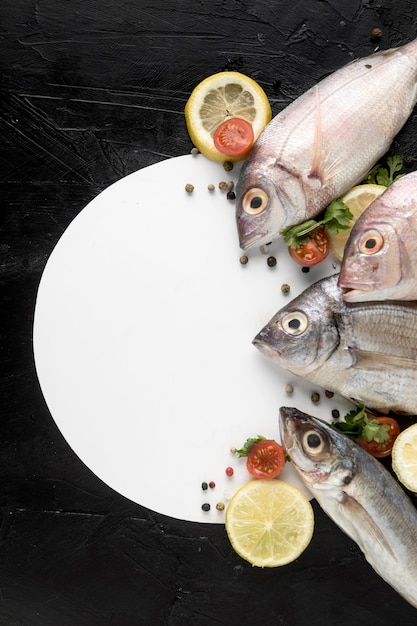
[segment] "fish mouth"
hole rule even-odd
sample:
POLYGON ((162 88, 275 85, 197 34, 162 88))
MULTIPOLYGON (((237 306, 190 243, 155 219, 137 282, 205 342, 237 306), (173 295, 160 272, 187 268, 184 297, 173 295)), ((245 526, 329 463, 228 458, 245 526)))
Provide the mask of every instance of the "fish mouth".
POLYGON ((263 233, 258 233, 248 237, 239 232, 239 245, 241 249, 245 251, 256 246, 256 245, 260 246, 271 242, 271 236, 266 232, 261 232, 263 233))
POLYGON ((344 285, 339 285, 344 291, 342 294, 342 299, 346 302, 356 302, 369 299, 368 295, 372 291, 372 287, 369 285, 361 285, 355 284, 355 287, 347 287, 344 285))
POLYGON ((261 353, 275 362, 279 362, 279 355, 275 349, 268 344, 265 340, 263 336, 263 330, 253 339, 252 343, 261 353))

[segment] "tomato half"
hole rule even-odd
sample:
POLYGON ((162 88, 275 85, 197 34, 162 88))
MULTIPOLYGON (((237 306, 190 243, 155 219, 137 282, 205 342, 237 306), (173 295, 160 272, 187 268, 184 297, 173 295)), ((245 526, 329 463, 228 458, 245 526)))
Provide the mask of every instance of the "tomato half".
POLYGON ((383 458, 389 456, 391 453, 393 445, 400 432, 400 428, 398 423, 395 419, 384 416, 374 418, 381 425, 387 424, 389 427, 387 434, 389 435, 389 439, 381 443, 377 442, 373 439, 367 442, 362 436, 359 442, 369 453, 378 458, 383 458))
POLYGON ((223 122, 216 130, 213 137, 215 146, 219 151, 228 156, 237 157, 245 155, 249 151, 253 144, 254 140, 254 132, 251 124, 242 118, 230 118, 223 122))
POLYGON ((248 452, 246 464, 248 472, 255 478, 266 479, 271 479, 277 477, 283 469, 285 464, 285 453, 283 447, 273 440, 267 440, 265 439, 251 446, 248 452))
POLYGON ((312 266, 317 264, 324 260, 328 256, 330 249, 329 239, 326 233, 322 228, 317 228, 312 234, 309 240, 305 243, 296 248, 289 247, 289 252, 294 261, 304 266, 312 266))

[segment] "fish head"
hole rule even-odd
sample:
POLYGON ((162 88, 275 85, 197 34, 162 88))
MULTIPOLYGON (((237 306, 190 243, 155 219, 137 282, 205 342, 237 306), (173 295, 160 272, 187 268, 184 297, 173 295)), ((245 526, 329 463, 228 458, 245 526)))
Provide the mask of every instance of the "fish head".
POLYGON ((282 443, 295 468, 305 484, 311 489, 342 489, 352 481, 355 475, 357 464, 354 443, 345 435, 341 433, 327 423, 317 418, 302 412, 292 407, 281 407, 279 421, 282 443))
POLYGON ((348 302, 357 302, 371 300, 379 300, 394 299, 398 297, 398 287, 403 278, 408 263, 402 252, 402 243, 397 229, 398 224, 384 220, 366 219, 366 211, 353 227, 345 248, 338 284, 339 288, 344 289, 343 299, 348 302))
POLYGON ((264 154, 255 145, 243 166, 236 187, 236 221, 240 247, 245 250, 257 246, 267 244, 279 238, 283 229, 290 225, 296 224, 303 221, 305 217, 306 198, 300 177, 291 171, 291 168, 277 162, 276 158, 264 154))
POLYGON ((253 339, 253 344, 265 355, 282 367, 302 376, 315 370, 325 363, 340 344, 340 340, 336 317, 332 305, 332 300, 325 286, 325 282, 337 280, 337 275, 325 281, 319 281, 306 290, 287 305, 278 311, 253 339))

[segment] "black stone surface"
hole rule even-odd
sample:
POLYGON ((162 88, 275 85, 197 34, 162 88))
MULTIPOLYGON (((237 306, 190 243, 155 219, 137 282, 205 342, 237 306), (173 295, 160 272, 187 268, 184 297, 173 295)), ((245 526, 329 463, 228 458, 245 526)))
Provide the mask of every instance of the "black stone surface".
MULTIPOLYGON (((0 293, 1 297, 0 532, 0 624, 10 626, 96 626, 257 624, 295 626, 361 626, 417 623, 417 612, 374 573, 358 549, 315 504, 316 530, 310 546, 294 564, 270 571, 253 568, 233 553, 222 526, 180 522, 154 513, 119 496, 94 476, 69 448, 48 411, 37 381, 32 352, 32 326, 36 295, 43 268, 55 244, 73 218, 104 188, 127 174, 167 158, 189 153, 191 147, 182 112, 191 89, 208 74, 234 68, 251 76, 265 88, 275 114, 322 77, 355 58, 372 52, 378 45, 371 40, 372 28, 382 29, 381 49, 403 44, 416 36, 417 6, 408 0, 317 0, 285 2, 281 0, 2 0, 0 7, 1 129, 0 293)), ((417 166, 416 111, 393 143, 392 152, 403 155, 408 172, 417 166)))

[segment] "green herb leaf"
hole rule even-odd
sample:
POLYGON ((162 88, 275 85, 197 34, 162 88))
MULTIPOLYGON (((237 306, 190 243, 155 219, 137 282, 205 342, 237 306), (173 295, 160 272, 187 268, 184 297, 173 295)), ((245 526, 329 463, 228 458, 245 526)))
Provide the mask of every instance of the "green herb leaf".
POLYGON ((367 183, 389 186, 405 174, 394 175, 403 168, 403 161, 401 155, 387 156, 387 163, 388 169, 379 165, 375 166, 362 183, 367 183))
POLYGON ((255 444, 260 442, 261 441, 265 440, 265 437, 258 435, 257 437, 253 438, 248 438, 242 448, 236 450, 236 455, 239 457, 246 457, 248 454, 250 448, 255 444))
POLYGON ((375 419, 369 418, 366 413, 364 404, 360 403, 357 407, 346 414, 343 421, 337 422, 333 422, 333 426, 347 435, 355 439, 359 439, 362 437, 367 441, 375 440, 378 443, 382 443, 385 441, 389 440, 389 424, 381 424, 375 419))
POLYGON ((334 199, 328 206, 325 211, 322 222, 326 227, 329 230, 335 233, 348 229, 353 218, 353 215, 345 203, 340 199, 334 199))
POLYGON ((316 220, 312 219, 297 225, 288 227, 282 230, 280 234, 282 235, 284 240, 290 248, 296 249, 301 245, 307 243, 314 231, 321 226, 325 225, 325 227, 335 233, 348 229, 353 216, 349 209, 340 198, 331 202, 325 210, 320 220, 316 220))

